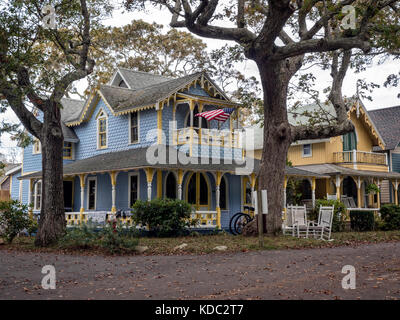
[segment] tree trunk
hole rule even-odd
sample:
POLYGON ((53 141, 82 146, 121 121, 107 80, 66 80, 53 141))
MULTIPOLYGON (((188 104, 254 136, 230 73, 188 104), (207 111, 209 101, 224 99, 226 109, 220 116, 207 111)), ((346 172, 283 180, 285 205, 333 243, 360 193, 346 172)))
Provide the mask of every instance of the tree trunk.
POLYGON ((56 242, 59 237, 64 233, 66 224, 65 219, 63 187, 63 146, 64 140, 62 132, 60 116, 60 108, 56 102, 48 101, 44 108, 44 115, 43 128, 41 136, 42 152, 42 200, 40 218, 38 232, 35 241, 35 245, 40 246, 47 246, 56 242))
POLYGON ((262 61, 258 63, 264 95, 264 140, 262 158, 260 166, 259 179, 259 187, 261 190, 266 189, 268 193, 268 199, 267 232, 270 235, 276 235, 281 231, 282 221, 283 197, 283 186, 287 155, 288 150, 291 143, 291 128, 288 121, 287 114, 287 101, 288 85, 291 78, 298 69, 301 61, 301 57, 288 60, 269 62, 262 61))

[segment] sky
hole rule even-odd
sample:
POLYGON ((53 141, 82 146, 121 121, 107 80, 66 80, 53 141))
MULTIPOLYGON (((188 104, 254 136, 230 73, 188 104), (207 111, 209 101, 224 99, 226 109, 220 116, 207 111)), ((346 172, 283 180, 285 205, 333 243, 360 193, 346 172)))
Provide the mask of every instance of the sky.
MULTIPOLYGON (((388 61, 381 65, 374 65, 362 73, 356 74, 351 70, 348 71, 343 86, 343 94, 347 96, 353 96, 356 91, 356 85, 357 79, 366 79, 367 82, 374 81, 382 86, 374 90, 371 95, 373 99, 372 101, 366 100, 362 100, 368 110, 383 108, 400 105, 400 100, 396 96, 400 92, 400 88, 385 88, 383 84, 390 73, 399 73, 399 61, 388 61)), ((146 12, 125 12, 122 10, 116 10, 110 18, 104 21, 104 25, 115 26, 122 26, 128 24, 134 19, 141 19, 147 22, 151 23, 155 22, 164 25, 164 32, 169 31, 170 13, 166 10, 150 9, 146 12)), ((237 68, 244 74, 249 77, 254 76, 259 79, 257 67, 253 61, 249 60, 238 65, 237 68)), ((330 85, 331 78, 328 71, 324 71, 315 69, 317 80, 317 89, 321 91, 325 88, 330 85)), ((16 142, 10 140, 10 135, 4 134, 0 139, 0 152, 6 154, 16 147, 16 142)), ((217 49, 230 42, 212 39, 200 38, 207 44, 208 50, 217 49)), ((16 122, 20 121, 10 109, 4 114, 0 116, 0 121, 5 118, 16 122)), ((87 85, 86 80, 81 80, 77 87, 83 92, 87 85)))

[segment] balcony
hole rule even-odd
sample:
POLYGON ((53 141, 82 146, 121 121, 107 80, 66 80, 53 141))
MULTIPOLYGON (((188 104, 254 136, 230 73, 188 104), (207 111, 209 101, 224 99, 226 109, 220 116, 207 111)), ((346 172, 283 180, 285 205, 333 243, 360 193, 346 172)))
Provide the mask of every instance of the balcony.
POLYGON ((212 129, 198 128, 187 127, 174 130, 174 134, 173 141, 175 145, 192 144, 205 145, 222 147, 242 148, 241 137, 241 130, 233 130, 235 131, 225 130, 212 129))
POLYGON ((383 165, 388 165, 387 160, 387 155, 382 153, 366 152, 353 150, 351 151, 337 152, 333 154, 334 159, 334 163, 357 163, 362 164, 383 165))

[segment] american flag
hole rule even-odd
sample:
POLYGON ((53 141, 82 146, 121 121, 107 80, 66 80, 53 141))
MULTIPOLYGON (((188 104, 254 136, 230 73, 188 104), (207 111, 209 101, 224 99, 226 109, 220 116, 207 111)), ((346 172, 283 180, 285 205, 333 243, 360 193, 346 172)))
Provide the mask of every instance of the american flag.
POLYGON ((202 117, 206 119, 208 121, 214 120, 221 121, 223 122, 227 120, 234 110, 234 108, 222 108, 224 109, 220 109, 209 111, 204 112, 196 114, 195 116, 202 117))

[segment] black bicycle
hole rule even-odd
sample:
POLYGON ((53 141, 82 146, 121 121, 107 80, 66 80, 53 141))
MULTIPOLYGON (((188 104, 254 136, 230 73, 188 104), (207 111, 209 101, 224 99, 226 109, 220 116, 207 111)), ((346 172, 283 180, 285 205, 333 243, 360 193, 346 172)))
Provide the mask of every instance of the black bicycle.
POLYGON ((254 219, 254 207, 248 206, 244 206, 244 210, 247 210, 247 213, 239 212, 233 215, 230 220, 229 227, 230 232, 234 235, 238 235, 242 233, 244 227, 250 222, 254 219))

